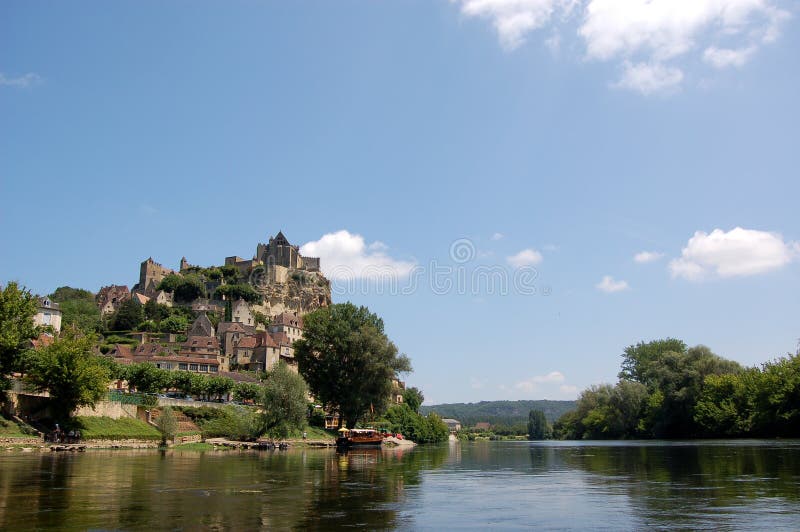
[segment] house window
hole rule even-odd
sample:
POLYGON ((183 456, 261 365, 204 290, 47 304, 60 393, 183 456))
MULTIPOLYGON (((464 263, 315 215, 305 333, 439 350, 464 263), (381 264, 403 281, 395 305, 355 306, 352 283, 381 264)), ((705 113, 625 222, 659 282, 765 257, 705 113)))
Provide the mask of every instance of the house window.
POLYGON ((218 367, 213 365, 209 365, 209 371, 212 372, 216 372, 218 371, 218 367))
POLYGON ((208 365, 206 364, 201 364, 199 367, 199 371, 202 372, 208 372, 208 365))
POLYGON ((43 323, 44 325, 48 325, 51 324, 51 313, 46 312, 46 313, 43 314, 43 323))
POLYGON ((198 364, 194 363, 193 364, 189 364, 189 370, 192 371, 198 371, 198 364))
POLYGON ((185 363, 179 363, 178 368, 181 370, 187 370, 187 364, 185 363))

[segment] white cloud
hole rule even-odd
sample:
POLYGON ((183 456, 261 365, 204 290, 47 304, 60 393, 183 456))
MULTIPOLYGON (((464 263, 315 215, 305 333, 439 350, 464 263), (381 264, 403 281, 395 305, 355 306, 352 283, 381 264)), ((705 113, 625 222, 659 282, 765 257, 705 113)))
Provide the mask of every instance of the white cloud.
POLYGON ((525 380, 518 382, 514 385, 514 389, 526 392, 531 392, 539 388, 539 385, 543 384, 562 383, 565 381, 565 376, 559 371, 554 371, 545 375, 535 376, 525 380))
POLYGON ((526 266, 531 266, 536 265, 542 262, 543 258, 540 252, 530 248, 529 249, 525 249, 514 255, 507 257, 508 263, 515 268, 520 268, 526 266))
POLYGON ((679 86, 684 78, 682 65, 666 63, 684 61, 690 54, 702 54, 703 59, 715 68, 743 65, 765 43, 773 42, 779 37, 782 23, 790 17, 789 12, 780 7, 787 0, 450 0, 461 8, 462 15, 490 20, 498 34, 501 45, 509 51, 522 45, 530 33, 539 30, 547 30, 554 36, 544 40, 546 47, 556 51, 561 45, 561 35, 569 35, 573 31, 569 24, 577 19, 577 36, 584 44, 586 59, 602 61, 621 61, 626 65, 625 74, 616 86, 633 89, 646 94, 679 86))
POLYGON ((27 88, 40 82, 41 82, 41 77, 34 73, 27 73, 18 77, 8 77, 4 74, 0 72, 0 86, 7 86, 21 88, 27 88))
POLYGON ((717 69, 722 69, 732 66, 737 67, 741 67, 748 61, 755 51, 755 47, 752 46, 739 49, 728 49, 711 46, 704 51, 703 57, 704 61, 710 64, 717 69))
POLYGON ((627 61, 623 65, 623 75, 612 87, 631 90, 646 95, 659 92, 668 92, 673 91, 679 87, 684 77, 683 72, 678 68, 665 66, 658 63, 641 63, 633 64, 627 61))
POLYGON ((361 235, 351 233, 345 230, 323 235, 319 240, 306 243, 299 249, 302 255, 321 258, 321 266, 324 274, 331 279, 335 280, 346 279, 374 279, 399 278, 407 276, 415 266, 414 262, 399 260, 391 257, 387 252, 387 246, 381 242, 377 242, 367 245, 361 235))
POLYGON ((737 227, 727 232, 717 229, 708 234, 698 230, 682 250, 681 257, 673 260, 668 264, 673 278, 681 277, 694 282, 711 277, 725 278, 760 274, 779 269, 791 262, 796 254, 798 243, 786 243, 780 234, 737 227))
POLYGON ((491 237, 492 242, 493 241, 497 241, 502 240, 505 236, 504 234, 499 232, 495 232, 491 237))
POLYGON ((464 15, 490 19, 498 35, 501 45, 508 50, 513 50, 525 42, 525 36, 530 32, 540 28, 549 23, 555 10, 567 3, 563 0, 451 0, 451 2, 459 4, 464 15))
POLYGON ((569 394, 574 394, 578 391, 577 386, 569 385, 562 385, 558 388, 562 393, 569 394))
POLYGON ((604 276, 601 282, 596 285, 597 289, 606 293, 613 293, 622 291, 627 290, 630 288, 627 282, 623 280, 614 280, 612 276, 604 276))
POLYGON ((634 257, 634 261, 641 264, 649 263, 657 261, 661 259, 665 254, 658 252, 643 251, 638 253, 634 257))

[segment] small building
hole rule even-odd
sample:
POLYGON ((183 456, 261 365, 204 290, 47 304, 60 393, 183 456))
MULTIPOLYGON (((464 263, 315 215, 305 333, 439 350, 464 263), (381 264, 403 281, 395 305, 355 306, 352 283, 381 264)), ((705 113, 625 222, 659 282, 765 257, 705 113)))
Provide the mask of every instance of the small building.
POLYGON ((287 311, 279 314, 273 317, 268 328, 269 332, 274 335, 280 334, 284 335, 290 345, 303 337, 303 319, 299 316, 297 312, 291 312, 287 311))
POLYGON ((233 322, 240 323, 250 326, 255 326, 254 317, 249 304, 244 299, 240 299, 232 303, 232 310, 231 314, 233 322))
POLYGON ((40 326, 48 326, 52 327, 53 331, 57 333, 61 331, 62 313, 58 304, 52 301, 47 297, 38 297, 38 307, 33 319, 35 325, 40 326))
POLYGON ((460 421, 454 419, 448 418, 443 418, 442 421, 447 425, 449 430, 452 435, 460 431, 462 427, 460 421))
POLYGON ((122 304, 131 298, 131 294, 128 286, 122 285, 109 285, 101 288, 98 293, 95 299, 102 315, 112 314, 117 311, 122 304))

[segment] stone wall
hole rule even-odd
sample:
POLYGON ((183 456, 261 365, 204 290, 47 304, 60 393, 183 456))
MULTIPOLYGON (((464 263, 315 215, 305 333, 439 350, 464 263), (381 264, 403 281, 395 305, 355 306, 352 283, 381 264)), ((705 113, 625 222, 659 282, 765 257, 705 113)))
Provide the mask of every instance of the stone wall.
POLYGON ((102 401, 92 407, 79 407, 74 413, 75 416, 95 417, 108 417, 114 419, 119 419, 125 417, 137 418, 137 411, 138 407, 135 405, 123 404, 118 402, 102 401))

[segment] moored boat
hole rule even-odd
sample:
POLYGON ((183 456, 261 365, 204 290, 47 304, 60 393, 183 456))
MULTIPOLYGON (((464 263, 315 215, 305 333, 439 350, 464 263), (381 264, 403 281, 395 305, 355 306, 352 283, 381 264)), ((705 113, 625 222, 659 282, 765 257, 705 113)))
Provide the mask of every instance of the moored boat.
POLYGON ((339 436, 336 442, 337 447, 343 448, 364 447, 380 447, 383 442, 384 436, 375 429, 349 429, 343 428, 339 430, 339 436))

